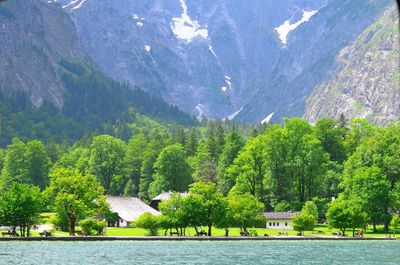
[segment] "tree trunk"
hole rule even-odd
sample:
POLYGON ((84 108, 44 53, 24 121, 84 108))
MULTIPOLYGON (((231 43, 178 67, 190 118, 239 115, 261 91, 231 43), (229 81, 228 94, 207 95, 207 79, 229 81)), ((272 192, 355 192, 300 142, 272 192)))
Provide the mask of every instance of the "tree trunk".
POLYGON ((194 226, 195 232, 196 232, 196 236, 199 236, 199 234, 197 226, 194 226))
POLYGON ((72 214, 70 215, 69 216, 70 232, 70 236, 75 236, 75 230, 76 216, 72 214))
POLYGON ((384 230, 387 234, 389 231, 389 222, 386 220, 385 219, 384 226, 384 230))
POLYGON ((376 233, 377 232, 375 220, 373 223, 373 232, 376 233))
POLYGON ((355 237, 355 228, 354 226, 352 231, 353 237, 355 237))
POLYGON ((209 224, 208 227, 208 236, 212 236, 212 224, 209 224))
POLYGON ((229 228, 225 228, 225 237, 228 237, 229 235, 229 228))
POLYGON ((346 229, 343 229, 342 232, 342 236, 345 236, 345 233, 346 229))

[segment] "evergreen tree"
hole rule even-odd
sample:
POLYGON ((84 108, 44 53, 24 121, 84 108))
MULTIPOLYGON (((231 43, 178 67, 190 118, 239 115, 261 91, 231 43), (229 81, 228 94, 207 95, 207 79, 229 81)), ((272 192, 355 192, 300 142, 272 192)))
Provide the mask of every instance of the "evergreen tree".
POLYGON ((226 135, 225 144, 223 148, 222 153, 219 159, 218 166, 218 183, 220 191, 224 194, 227 194, 231 188, 235 185, 235 180, 230 173, 229 175, 228 170, 227 170, 244 146, 245 142, 242 136, 234 129, 233 127, 227 136, 226 135))
POLYGON ((138 196, 139 192, 140 180, 141 176, 141 172, 144 156, 143 156, 148 147, 147 141, 144 135, 138 134, 132 137, 127 146, 127 149, 125 159, 126 173, 129 179, 126 185, 126 189, 125 189, 123 194, 133 196, 138 196))

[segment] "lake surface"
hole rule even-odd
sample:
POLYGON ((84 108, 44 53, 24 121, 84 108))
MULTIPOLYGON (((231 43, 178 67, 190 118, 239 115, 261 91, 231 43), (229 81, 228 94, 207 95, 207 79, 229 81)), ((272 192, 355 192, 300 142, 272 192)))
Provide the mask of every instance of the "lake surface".
POLYGON ((241 241, 237 242, 227 241, 222 242, 210 241, 188 241, 184 242, 168 241, 148 241, 144 242, 134 241, 71 242, 0 242, 0 264, 77 264, 81 265, 122 264, 235 264, 361 264, 400 264, 400 241, 390 241, 241 241))

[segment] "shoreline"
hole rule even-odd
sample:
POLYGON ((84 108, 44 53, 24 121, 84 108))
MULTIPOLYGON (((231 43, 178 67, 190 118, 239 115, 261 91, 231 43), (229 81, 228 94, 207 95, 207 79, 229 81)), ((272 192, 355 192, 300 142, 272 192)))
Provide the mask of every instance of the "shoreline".
POLYGON ((305 241, 309 240, 316 241, 382 241, 394 241, 398 239, 396 238, 370 237, 359 238, 357 237, 338 237, 334 236, 330 237, 326 236, 327 237, 319 236, 321 237, 306 236, 302 237, 298 236, 264 237, 194 237, 179 237, 153 236, 155 237, 147 236, 131 236, 133 237, 125 236, 109 236, 111 237, 103 236, 91 236, 83 237, 81 236, 71 237, 66 237, 0 237, 0 242, 5 241, 305 241))

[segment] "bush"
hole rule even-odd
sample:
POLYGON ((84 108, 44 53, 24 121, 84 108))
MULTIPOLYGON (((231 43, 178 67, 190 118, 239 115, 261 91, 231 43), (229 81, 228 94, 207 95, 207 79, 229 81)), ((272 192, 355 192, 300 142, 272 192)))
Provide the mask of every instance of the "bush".
POLYGON ((303 231, 307 230, 311 230, 313 229, 316 222, 316 220, 314 216, 306 212, 303 212, 298 215, 296 215, 293 219, 293 229, 301 233, 301 235, 303 235, 303 231))
POLYGON ((303 207, 302 212, 307 213, 311 215, 315 218, 316 222, 318 221, 318 209, 316 205, 313 201, 307 201, 303 207))
POLYGON ((57 229, 59 229, 64 232, 69 232, 69 224, 68 217, 65 215, 59 216, 61 215, 55 214, 51 216, 49 220, 55 227, 57 229))
POLYGON ((150 213, 144 213, 134 222, 134 226, 136 227, 145 229, 149 231, 149 236, 156 236, 158 235, 158 231, 161 227, 161 219, 159 216, 155 216, 150 213))
POLYGON ((103 231, 106 226, 106 224, 104 221, 100 221, 89 218, 88 218, 79 222, 80 227, 81 226, 83 234, 86 235, 99 235, 103 234, 103 231))

